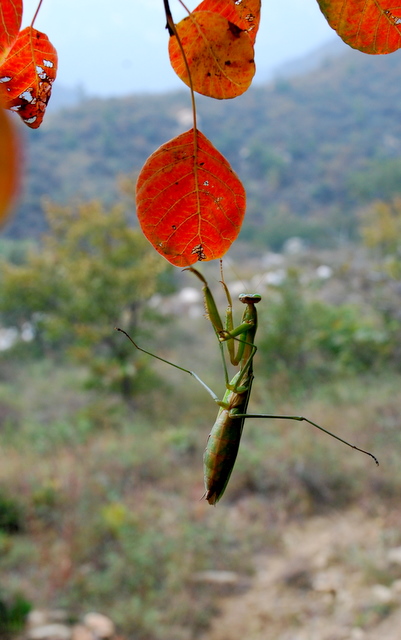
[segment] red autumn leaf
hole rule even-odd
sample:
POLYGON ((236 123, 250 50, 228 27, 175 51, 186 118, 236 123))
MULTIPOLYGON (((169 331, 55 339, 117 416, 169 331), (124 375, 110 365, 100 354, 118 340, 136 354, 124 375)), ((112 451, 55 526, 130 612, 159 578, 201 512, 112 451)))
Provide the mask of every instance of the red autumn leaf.
POLYGON ((401 5, 395 5, 388 0, 317 0, 320 8, 330 25, 348 45, 365 53, 372 54, 385 54, 393 52, 401 47, 401 5))
POLYGON ((0 65, 3 63, 17 36, 21 25, 22 13, 22 0, 1 0, 0 7, 0 65))
POLYGON ((17 191, 20 165, 19 159, 17 135, 15 131, 8 115, 1 107, 0 109, 0 225, 4 222, 10 209, 11 202, 17 191))
MULTIPOLYGON (((206 96, 221 99, 233 98, 245 92, 249 87, 255 74, 254 49, 250 37, 247 32, 217 13, 209 11, 194 12, 177 24, 176 28, 186 56, 190 70, 194 90, 206 96)), ((172 35, 169 40, 169 53, 171 65, 183 82, 190 86, 187 70, 176 36, 172 35)))
POLYGON ((7 108, 17 112, 26 124, 32 128, 38 128, 42 121, 51 94, 52 84, 56 76, 57 68, 57 52, 45 34, 31 27, 27 27, 20 32, 6 60, 0 68, 0 86, 3 90, 2 97, 7 108))
POLYGON ((137 214, 143 233, 159 253, 175 266, 189 266, 198 260, 210 260, 222 257, 227 251, 239 233, 245 211, 245 192, 242 184, 227 161, 201 132, 197 132, 195 145, 194 129, 190 129, 162 146, 150 156, 142 169, 137 182, 136 191, 137 214))
POLYGON ((260 16, 261 0, 240 0, 240 3, 233 0, 205 0, 193 10, 196 12, 201 11, 209 11, 217 13, 226 18, 241 29, 247 32, 250 37, 252 44, 254 44, 259 26, 260 20, 260 16))

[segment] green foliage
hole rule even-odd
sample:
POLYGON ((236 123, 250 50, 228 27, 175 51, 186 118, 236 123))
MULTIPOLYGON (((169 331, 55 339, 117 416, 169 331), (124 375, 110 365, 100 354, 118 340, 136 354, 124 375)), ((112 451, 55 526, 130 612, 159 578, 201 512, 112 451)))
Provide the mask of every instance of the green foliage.
POLYGON ((382 269, 392 277, 398 280, 401 279, 401 197, 396 197, 388 202, 380 201, 376 202, 362 213, 361 233, 364 243, 380 261, 382 269))
POLYGON ((283 382, 283 377, 292 385, 307 386, 316 379, 327 378, 371 370, 390 358, 390 334, 381 319, 372 315, 362 314, 358 307, 348 304, 333 306, 316 300, 310 301, 306 297, 296 271, 293 271, 276 291, 276 294, 266 307, 262 322, 265 326, 263 338, 259 349, 265 374, 271 376, 276 376, 283 382))
POLYGON ((0 533, 14 534, 21 532, 24 528, 23 510, 21 504, 1 490, 0 491, 0 533))
POLYGON ((0 633, 2 634, 1 638, 7 638, 23 629, 28 614, 32 608, 31 603, 22 595, 18 593, 13 595, 7 593, 0 587, 0 633))
MULTIPOLYGON (((130 227, 126 216, 119 205, 106 211, 98 201, 74 206, 62 207, 48 204, 46 211, 50 230, 43 238, 40 246, 29 251, 22 265, 4 259, 2 265, 0 310, 4 324, 15 326, 21 330, 28 323, 34 328, 35 338, 32 347, 42 353, 49 353, 60 347, 67 348, 71 356, 91 371, 91 383, 106 389, 115 389, 130 398, 135 384, 145 375, 151 383, 151 378, 145 365, 141 364, 141 370, 133 364, 136 355, 132 346, 113 331, 114 327, 120 325, 137 335, 146 303, 158 288, 159 277, 172 270, 154 251, 138 231, 130 227)), ((150 323, 157 317, 148 311, 146 321, 150 323)))
POLYGON ((384 200, 388 200, 400 193, 401 173, 401 160, 398 158, 385 158, 368 163, 365 169, 359 172, 355 172, 350 175, 348 183, 350 191, 355 197, 365 202, 379 199, 384 200))
POLYGON ((284 186, 289 176, 287 176, 287 166, 290 160, 285 156, 280 155, 272 149, 263 145, 259 140, 255 140, 250 146, 247 151, 247 159, 250 171, 255 179, 262 179, 268 182, 271 187, 276 189, 284 186))
POLYGON ((0 238, 0 255, 1 259, 5 259, 10 262, 14 264, 21 264, 25 262, 27 251, 35 244, 28 240, 14 240, 6 238, 0 238))
POLYGON ((250 207, 251 217, 241 233, 241 239, 250 242, 254 246, 263 247, 264 250, 267 247, 273 251, 281 251, 286 240, 291 236, 295 236, 300 238, 309 244, 315 246, 330 246, 335 243, 335 237, 331 224, 323 220, 300 217, 284 209, 276 211, 271 209, 268 216, 252 216, 252 211, 256 207, 259 211, 263 211, 263 206, 262 202, 253 202, 250 207))
POLYGON ((364 243, 367 248, 370 261, 373 266, 375 280, 379 283, 374 297, 373 302, 382 315, 386 330, 390 337, 392 360, 399 368, 400 358, 401 332, 399 302, 399 283, 401 279, 401 197, 395 197, 389 201, 377 201, 361 212, 361 218, 360 233, 364 243))

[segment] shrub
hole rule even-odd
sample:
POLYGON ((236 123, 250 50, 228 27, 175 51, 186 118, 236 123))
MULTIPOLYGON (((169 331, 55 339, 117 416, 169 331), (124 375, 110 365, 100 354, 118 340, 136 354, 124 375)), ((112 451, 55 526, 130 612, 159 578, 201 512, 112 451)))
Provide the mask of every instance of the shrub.
POLYGON ((19 503, 15 501, 15 499, 8 496, 0 490, 0 531, 4 533, 12 534, 21 532, 23 529, 23 513, 22 508, 19 503))
POLYGON ((18 593, 11 596, 0 589, 0 633, 2 638, 6 637, 21 630, 24 626, 26 618, 32 607, 31 603, 22 595, 18 593))
POLYGON ((379 317, 369 316, 355 305, 347 304, 335 306, 319 301, 307 301, 297 275, 295 272, 288 276, 283 285, 277 288, 278 297, 270 302, 264 315, 266 327, 259 351, 266 374, 272 376, 277 375, 292 385, 307 385, 317 378, 331 379, 336 376, 363 372, 379 366, 391 356, 390 334, 379 317))

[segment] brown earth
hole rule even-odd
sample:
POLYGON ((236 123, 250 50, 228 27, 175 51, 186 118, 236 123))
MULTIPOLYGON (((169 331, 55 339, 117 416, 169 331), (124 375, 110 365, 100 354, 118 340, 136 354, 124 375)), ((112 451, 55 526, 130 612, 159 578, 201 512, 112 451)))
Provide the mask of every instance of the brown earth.
POLYGON ((204 640, 401 640, 401 548, 396 545, 399 538, 399 515, 383 510, 373 516, 354 508, 348 511, 313 517, 302 523, 291 524, 284 530, 281 550, 273 556, 257 558, 255 575, 247 592, 224 598, 219 604, 220 615, 215 618, 204 640))

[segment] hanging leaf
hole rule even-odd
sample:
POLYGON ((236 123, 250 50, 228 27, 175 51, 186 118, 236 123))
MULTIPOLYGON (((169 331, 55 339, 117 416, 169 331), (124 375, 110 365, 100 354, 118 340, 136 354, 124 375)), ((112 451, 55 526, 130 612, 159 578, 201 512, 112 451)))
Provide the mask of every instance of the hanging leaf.
POLYGON ((0 86, 3 92, 2 96, 6 108, 17 112, 27 125, 32 128, 38 128, 42 121, 51 94, 52 84, 56 76, 57 68, 57 52, 45 34, 31 27, 27 27, 20 32, 6 60, 0 68, 0 86))
MULTIPOLYGON (((223 16, 210 11, 197 11, 192 13, 175 26, 186 56, 190 71, 194 90, 200 94, 219 99, 233 98, 245 92, 249 87, 255 74, 254 51, 250 36, 246 32, 223 16)), ((187 70, 176 36, 172 35, 169 40, 169 54, 172 67, 185 84, 190 85, 187 70)))
POLYGON ((318 0, 319 5, 329 24, 348 45, 365 53, 372 54, 387 54, 395 51, 401 47, 401 5, 395 5, 387 0, 318 0))
POLYGON ((240 2, 235 2, 235 0, 204 0, 201 4, 196 7, 194 11, 210 11, 219 14, 243 30, 247 32, 250 37, 252 44, 254 44, 259 26, 260 18, 261 0, 240 0, 240 2))
POLYGON ((0 65, 4 62, 18 34, 21 24, 23 6, 22 5, 22 0, 1 0, 0 7, 0 65))
POLYGON ((17 191, 19 171, 19 164, 17 135, 7 114, 4 109, 0 108, 0 224, 4 223, 10 210, 12 200, 17 191))
POLYGON ((139 175, 136 190, 137 215, 144 234, 158 252, 175 266, 189 266, 197 261, 210 260, 222 257, 227 251, 239 233, 245 211, 245 192, 242 184, 227 161, 201 132, 191 129, 163 145, 149 157, 139 175))

